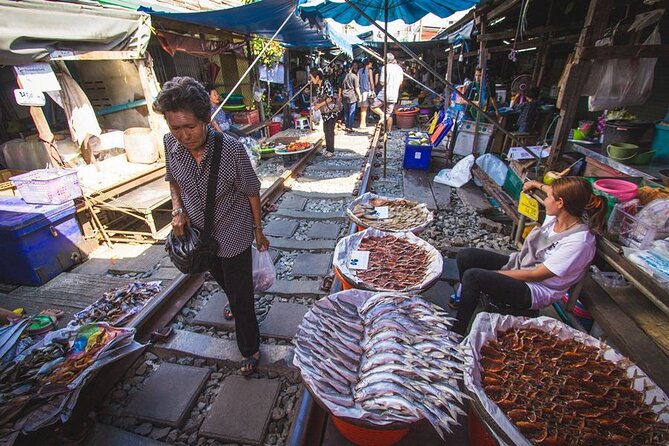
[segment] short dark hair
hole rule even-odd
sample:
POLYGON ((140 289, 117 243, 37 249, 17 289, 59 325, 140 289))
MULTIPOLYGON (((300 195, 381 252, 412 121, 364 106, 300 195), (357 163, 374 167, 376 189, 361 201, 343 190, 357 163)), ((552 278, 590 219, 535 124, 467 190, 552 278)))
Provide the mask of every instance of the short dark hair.
POLYGON ((162 89, 155 100, 153 106, 154 111, 161 114, 168 112, 183 111, 189 111, 193 113, 195 117, 203 122, 208 123, 211 118, 211 109, 209 93, 201 83, 190 77, 174 77, 163 85, 162 89))
POLYGON ((214 90, 217 90, 216 86, 212 84, 206 84, 205 87, 206 91, 209 93, 214 90))
POLYGON ((475 73, 477 71, 482 72, 482 68, 481 66, 477 66, 475 69, 475 73))
POLYGON ((310 71, 310 75, 316 77, 317 77, 320 79, 324 79, 324 75, 322 70, 319 68, 315 68, 310 71))

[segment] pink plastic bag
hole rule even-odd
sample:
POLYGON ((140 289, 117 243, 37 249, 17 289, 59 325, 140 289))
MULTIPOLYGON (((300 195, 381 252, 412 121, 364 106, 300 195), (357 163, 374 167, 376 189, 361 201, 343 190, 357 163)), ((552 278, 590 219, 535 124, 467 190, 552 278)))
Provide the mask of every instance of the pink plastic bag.
POLYGON ((263 292, 270 288, 274 284, 276 276, 276 271, 270 254, 268 250, 260 252, 254 246, 252 249, 252 265, 254 289, 255 292, 263 292))

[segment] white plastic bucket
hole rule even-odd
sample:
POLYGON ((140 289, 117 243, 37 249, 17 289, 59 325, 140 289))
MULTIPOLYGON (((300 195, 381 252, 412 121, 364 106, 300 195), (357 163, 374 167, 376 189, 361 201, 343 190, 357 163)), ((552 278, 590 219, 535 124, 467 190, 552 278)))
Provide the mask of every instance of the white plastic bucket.
POLYGON ((154 144, 150 128, 138 128, 128 128, 123 133, 124 144, 127 158, 129 162, 134 163, 150 164, 155 162, 159 159, 159 154, 158 150, 154 144))

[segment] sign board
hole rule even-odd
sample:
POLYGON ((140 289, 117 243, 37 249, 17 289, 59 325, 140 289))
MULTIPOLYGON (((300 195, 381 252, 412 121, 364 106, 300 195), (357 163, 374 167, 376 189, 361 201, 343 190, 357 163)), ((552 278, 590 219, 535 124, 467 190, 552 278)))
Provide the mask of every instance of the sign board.
POLYGON ((362 251, 354 250, 351 254, 348 262, 348 266, 350 269, 361 270, 367 270, 369 261, 369 257, 370 251, 362 251))
POLYGON ((16 101, 18 105, 27 106, 35 106, 40 107, 45 105, 45 98, 44 94, 40 91, 36 91, 20 89, 15 89, 14 94, 16 101))
POLYGON ((379 219, 385 219, 389 218, 389 207, 387 206, 379 206, 381 207, 376 207, 374 208, 375 212, 375 217, 379 219))
POLYGON ((518 208, 518 212, 523 215, 533 220, 537 221, 539 217, 539 202, 535 199, 524 193, 521 193, 520 196, 518 208))
POLYGON ((23 89, 27 90, 43 92, 52 91, 60 91, 61 88, 56 76, 51 67, 48 63, 34 63, 29 65, 15 66, 14 68, 21 86, 23 89))
MULTIPOLYGON (((526 150, 521 147, 510 147, 507 156, 508 160, 518 160, 533 159, 532 155, 529 154, 526 150)), ((527 148, 533 153, 541 158, 547 158, 550 154, 550 146, 545 147, 541 146, 528 146, 527 148)))

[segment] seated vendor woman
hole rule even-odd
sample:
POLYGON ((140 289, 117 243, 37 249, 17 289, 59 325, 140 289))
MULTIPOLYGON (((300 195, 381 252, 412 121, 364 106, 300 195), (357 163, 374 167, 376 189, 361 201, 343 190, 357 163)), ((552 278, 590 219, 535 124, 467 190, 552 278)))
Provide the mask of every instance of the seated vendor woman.
POLYGON ((599 231, 603 226, 607 209, 607 201, 600 196, 592 194, 591 184, 582 178, 570 177, 556 180, 549 186, 532 180, 524 184, 523 192, 538 188, 546 192, 545 207, 547 216, 543 224, 533 229, 528 235, 520 251, 509 256, 480 249, 464 249, 457 254, 457 262, 461 283, 460 300, 456 319, 452 331, 465 335, 480 299, 483 294, 487 295, 490 302, 501 309, 540 309, 559 299, 568 289, 582 278, 594 257, 596 249, 595 238, 591 230, 599 231))

